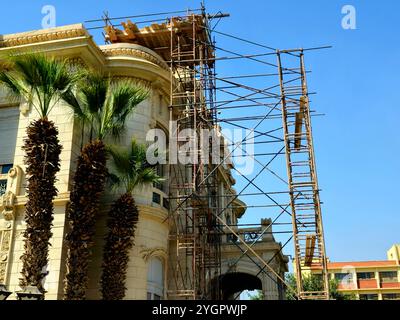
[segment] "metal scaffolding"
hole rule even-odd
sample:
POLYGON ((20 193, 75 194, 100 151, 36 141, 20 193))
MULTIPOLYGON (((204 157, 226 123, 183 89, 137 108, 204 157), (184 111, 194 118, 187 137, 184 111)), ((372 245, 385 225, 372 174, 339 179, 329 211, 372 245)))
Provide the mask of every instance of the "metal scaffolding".
POLYGON ((198 15, 192 14, 184 18, 176 17, 170 19, 170 66, 171 70, 170 111, 170 123, 176 122, 176 127, 172 128, 172 136, 176 138, 176 158, 180 159, 188 151, 182 151, 182 146, 189 143, 191 147, 187 154, 191 160, 186 164, 170 164, 169 188, 170 200, 170 219, 172 223, 170 231, 170 240, 175 248, 176 261, 170 261, 171 269, 168 296, 172 298, 186 298, 197 299, 218 298, 219 290, 215 285, 210 285, 211 281, 220 273, 220 238, 215 217, 220 209, 217 193, 217 171, 209 158, 212 153, 212 145, 208 143, 208 150, 203 150, 201 138, 203 129, 212 130, 215 126, 216 114, 213 105, 215 89, 214 70, 214 63, 209 60, 213 58, 213 45, 209 33, 204 31, 201 26, 208 26, 206 14, 198 15), (188 129, 194 130, 193 136, 181 139, 181 132, 188 129))
POLYGON ((134 34, 140 30, 135 25, 152 23, 152 32, 159 33, 170 43, 166 46, 149 46, 163 57, 170 67, 170 120, 176 124, 170 128, 170 135, 176 138, 177 150, 184 150, 183 145, 190 145, 190 149, 168 157, 192 156, 196 161, 169 165, 169 208, 171 252, 169 268, 168 299, 222 299, 218 278, 221 274, 221 237, 229 233, 238 239, 230 244, 240 249, 241 255, 230 268, 245 257, 253 262, 259 274, 263 273, 293 292, 298 299, 329 299, 329 290, 323 228, 311 125, 311 118, 320 114, 310 109, 310 98, 314 93, 308 91, 306 77, 308 73, 304 61, 304 52, 327 47, 287 50, 280 50, 236 36, 214 30, 220 19, 229 15, 220 13, 213 15, 208 14, 203 5, 201 9, 113 18, 105 17, 107 39, 112 42, 131 42, 146 45, 151 42, 140 43, 134 34), (250 242, 241 231, 222 218, 225 211, 235 208, 235 201, 240 197, 247 200, 247 210, 268 212, 273 221, 267 226, 258 223, 259 231, 250 242), (237 194, 221 196, 218 190, 219 180, 219 171, 227 158, 240 159, 244 157, 254 163, 255 168, 251 174, 246 174, 233 165, 231 169, 240 177, 243 187, 237 194), (218 164, 212 161, 213 148, 212 141, 203 149, 201 129, 220 130, 221 127, 246 130, 246 134, 239 139, 224 136, 228 149, 218 164), (291 288, 271 266, 272 260, 292 241, 294 246, 297 288, 291 288), (271 233, 272 226, 279 228, 274 234, 281 235, 284 243, 271 259, 266 261, 253 249, 264 234, 271 233), (216 64, 229 63, 238 59, 255 64, 256 73, 220 75, 216 72, 216 64), (316 292, 303 291, 303 270, 311 267, 321 270, 323 278, 322 289, 316 292), (251 54, 244 54, 215 45, 214 34, 244 43, 261 51, 251 54), (145 17, 152 17, 148 20, 112 25, 112 21, 131 18, 138 19, 145 17), (181 133, 187 129, 193 129, 196 134, 194 139, 181 138, 181 133), (115 28, 121 25, 126 29, 124 34, 115 28), (226 198, 225 205, 221 206, 221 198, 226 198), (266 85, 262 88, 257 88, 260 82, 266 85), (268 191, 267 185, 273 189, 268 191))

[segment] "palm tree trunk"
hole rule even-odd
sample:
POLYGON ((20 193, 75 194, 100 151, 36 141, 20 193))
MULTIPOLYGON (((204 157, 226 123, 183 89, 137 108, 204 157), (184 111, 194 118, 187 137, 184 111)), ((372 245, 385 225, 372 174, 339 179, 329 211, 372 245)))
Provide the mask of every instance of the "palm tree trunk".
POLYGON ((67 258, 67 271, 65 281, 65 287, 64 298, 67 300, 83 300, 86 296, 86 290, 88 282, 88 271, 89 261, 91 254, 91 249, 94 243, 93 238, 95 231, 95 224, 100 202, 100 196, 104 190, 107 173, 106 162, 106 152, 104 143, 99 140, 95 140, 88 143, 82 150, 77 162, 77 167, 74 178, 74 184, 70 199, 70 204, 67 215, 70 225, 70 229, 66 237, 66 241, 68 249, 67 258))
POLYGON ((20 286, 37 286, 40 291, 44 293, 44 289, 41 282, 46 275, 44 271, 48 262, 48 251, 49 241, 52 235, 51 229, 53 218, 53 199, 57 194, 57 190, 55 186, 56 174, 60 168, 60 155, 62 147, 59 143, 58 136, 58 131, 53 122, 45 118, 33 121, 27 128, 27 138, 25 138, 23 149, 26 153, 25 162, 27 179, 28 183, 27 190, 27 200, 25 218, 26 228, 24 232, 24 253, 21 258, 23 264, 22 271, 22 277, 20 280, 20 286))
POLYGON ((107 224, 109 231, 106 237, 106 243, 104 248, 103 265, 103 271, 101 279, 101 289, 103 300, 120 300, 124 298, 126 289, 125 285, 126 277, 126 272, 129 260, 129 250, 133 247, 135 231, 139 216, 138 208, 135 204, 134 199, 130 193, 126 193, 114 202, 109 212, 109 219, 107 224))

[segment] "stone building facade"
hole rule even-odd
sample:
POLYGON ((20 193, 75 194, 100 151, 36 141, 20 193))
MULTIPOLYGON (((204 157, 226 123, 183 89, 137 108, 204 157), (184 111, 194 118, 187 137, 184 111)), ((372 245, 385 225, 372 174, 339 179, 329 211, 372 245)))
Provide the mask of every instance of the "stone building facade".
MULTIPOLYGON (((128 120, 126 132, 119 143, 126 145, 133 135, 139 142, 145 142, 146 134, 150 128, 160 128, 168 132, 169 111, 170 70, 166 62, 152 50, 138 45, 123 43, 99 46, 94 41, 92 37, 81 24, 0 36, 0 58, 15 52, 44 52, 50 55, 76 59, 88 67, 104 71, 116 77, 127 77, 148 89, 150 93, 149 98, 138 106, 132 117, 128 120)), ((24 206, 27 200, 25 193, 26 179, 24 172, 24 153, 21 148, 28 124, 37 117, 36 111, 24 103, 18 103, 9 99, 4 91, 0 91, 0 283, 5 284, 10 291, 17 292, 22 264, 20 258, 23 252, 24 206)), ((167 262, 175 257, 169 256, 167 190, 165 185, 143 187, 135 192, 135 200, 139 204, 140 216, 135 239, 135 245, 131 251, 126 284, 126 299, 167 299, 167 262)), ((74 119, 69 108, 61 102, 52 111, 49 118, 54 121, 59 131, 59 138, 63 148, 61 155, 61 169, 57 177, 58 196, 54 199, 54 218, 47 276, 44 285, 47 291, 45 299, 62 299, 65 273, 66 249, 64 241, 67 225, 65 215, 71 189, 76 159, 79 154, 81 143, 81 128, 74 119)), ((232 298, 235 289, 262 289, 266 299, 282 299, 282 290, 273 275, 259 274, 259 269, 247 258, 242 259, 234 267, 230 267, 230 263, 242 254, 238 248, 229 244, 232 239, 226 234, 222 247, 222 271, 229 274, 226 279, 236 274, 238 280, 242 279, 246 283, 255 283, 249 288, 227 288, 225 298, 232 298), (247 276, 253 281, 245 281, 247 276)), ((90 282, 87 294, 88 299, 100 299, 99 282, 100 278, 103 240, 106 231, 105 227, 107 207, 113 194, 105 194, 103 208, 98 218, 96 233, 96 240, 90 270, 90 282)), ((287 269, 287 257, 280 253, 281 247, 270 233, 254 246, 255 250, 267 260, 272 258, 275 270, 282 276, 287 269)), ((229 168, 221 169, 221 193, 228 192, 234 194, 232 187, 234 183, 229 168)), ((242 210, 228 210, 224 217, 234 226, 245 211, 245 203, 242 210)), ((257 234, 258 230, 241 230, 240 234, 257 234)), ((271 223, 268 219, 263 223, 271 223)))

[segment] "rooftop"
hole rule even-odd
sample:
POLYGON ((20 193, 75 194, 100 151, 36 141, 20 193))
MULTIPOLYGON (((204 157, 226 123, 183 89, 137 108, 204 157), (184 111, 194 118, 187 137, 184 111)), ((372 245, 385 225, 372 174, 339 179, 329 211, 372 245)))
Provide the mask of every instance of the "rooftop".
POLYGON ((206 19, 201 15, 192 14, 182 17, 175 17, 168 19, 163 23, 154 23, 139 29, 136 24, 128 20, 122 23, 123 31, 111 25, 105 25, 106 40, 112 43, 131 43, 140 45, 148 48, 154 51, 158 54, 166 61, 171 61, 171 47, 175 46, 171 43, 175 37, 171 37, 171 33, 179 34, 183 42, 180 44, 183 51, 179 53, 184 60, 184 52, 186 52, 189 60, 193 55, 193 47, 203 44, 208 46, 208 59, 213 58, 214 56, 212 47, 210 45, 210 39, 208 29, 206 23, 206 19))

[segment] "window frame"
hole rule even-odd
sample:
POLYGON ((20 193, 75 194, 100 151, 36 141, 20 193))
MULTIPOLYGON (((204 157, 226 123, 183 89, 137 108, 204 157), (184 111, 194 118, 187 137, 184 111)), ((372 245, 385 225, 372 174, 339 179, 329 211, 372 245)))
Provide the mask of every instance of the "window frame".
POLYGON ((165 289, 165 262, 163 258, 159 256, 152 256, 148 259, 147 264, 147 275, 146 280, 147 290, 146 288, 147 296, 147 300, 163 300, 165 295, 164 293, 165 289), (149 280, 149 274, 151 266, 152 261, 155 261, 153 260, 158 260, 161 264, 161 287, 159 282, 158 284, 154 281, 149 280))
POLYGON ((396 271, 380 271, 379 274, 380 281, 384 283, 387 282, 398 282, 398 272, 396 271), (384 273, 388 274, 392 274, 392 276, 384 276, 381 274, 386 274, 384 273))
POLYGON ((343 272, 337 272, 339 273, 334 273, 334 279, 340 283, 344 283, 348 284, 353 283, 354 279, 354 274, 350 272, 347 273, 343 272))
POLYGON ((379 300, 379 295, 377 294, 360 294, 359 296, 359 300, 379 300), (366 297, 371 297, 373 296, 373 297, 377 299, 370 299, 366 297), (363 298, 365 297, 366 299, 363 298))
POLYGON ((13 164, 8 163, 6 164, 0 164, 0 197, 4 195, 5 194, 7 190, 8 174, 9 171, 12 167, 13 169, 13 164), (7 172, 3 172, 3 167, 8 168, 7 172))
POLYGON ((375 280, 376 278, 375 272, 357 272, 356 277, 357 275, 357 280, 375 280), (371 277, 360 277, 360 275, 366 275, 368 274, 373 276, 371 277))

